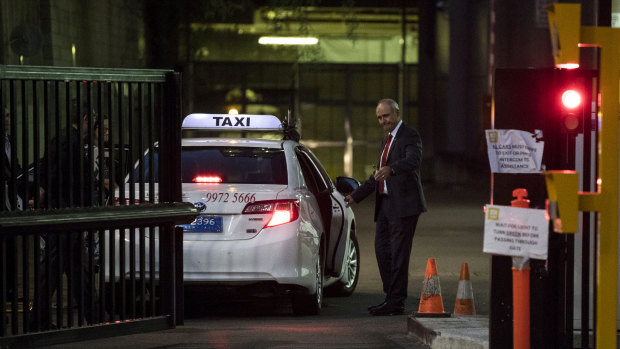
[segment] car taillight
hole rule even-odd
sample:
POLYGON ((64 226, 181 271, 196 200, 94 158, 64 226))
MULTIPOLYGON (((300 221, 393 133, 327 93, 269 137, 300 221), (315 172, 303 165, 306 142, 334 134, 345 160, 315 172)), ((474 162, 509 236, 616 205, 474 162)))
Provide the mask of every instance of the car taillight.
POLYGON ((295 221, 299 216, 299 202, 296 200, 274 200, 272 201, 258 201, 247 204, 242 213, 245 214, 270 214, 272 215, 265 227, 271 227, 295 221))
POLYGON ((220 183, 222 182, 222 178, 218 176, 195 176, 192 181, 196 183, 220 183))

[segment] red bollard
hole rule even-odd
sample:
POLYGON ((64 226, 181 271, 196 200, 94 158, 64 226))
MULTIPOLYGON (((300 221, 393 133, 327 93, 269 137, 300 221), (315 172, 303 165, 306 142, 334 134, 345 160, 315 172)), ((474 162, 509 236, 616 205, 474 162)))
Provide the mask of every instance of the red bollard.
MULTIPOLYGON (((522 263, 523 257, 512 257, 513 265, 512 269, 513 279, 513 349, 530 349, 530 271, 529 262, 524 263, 523 267, 519 269, 520 264, 522 263)), ((516 188, 512 194, 516 199, 511 201, 511 207, 529 208, 530 200, 525 198, 528 196, 527 190, 522 188, 516 188)))

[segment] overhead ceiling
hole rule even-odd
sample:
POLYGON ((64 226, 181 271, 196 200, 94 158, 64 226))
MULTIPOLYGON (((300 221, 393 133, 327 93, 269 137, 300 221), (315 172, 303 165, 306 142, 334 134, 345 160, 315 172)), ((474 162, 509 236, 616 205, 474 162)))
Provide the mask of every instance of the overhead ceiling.
MULTIPOLYGON (((281 7, 263 6, 254 9, 252 23, 235 23, 228 19, 224 21, 215 19, 203 22, 195 22, 191 25, 193 30, 197 31, 209 29, 217 31, 234 31, 239 34, 278 35, 302 35, 363 38, 364 37, 402 35, 403 9, 386 7, 330 7, 326 6, 300 7, 281 7)), ((406 33, 418 32, 418 10, 414 7, 405 8, 406 33)))
POLYGON ((310 61, 352 63, 394 63, 401 61, 402 49, 406 48, 406 62, 411 63, 417 62, 417 48, 419 16, 417 6, 402 6, 399 0, 397 6, 372 6, 367 0, 362 7, 358 2, 344 6, 273 6, 267 1, 262 2, 252 2, 251 6, 235 8, 237 11, 220 7, 215 8, 213 4, 203 6, 201 10, 204 15, 193 14, 189 25, 192 35, 193 58, 197 61, 213 60, 252 61, 310 61), (319 37, 319 44, 312 48, 302 48, 282 47, 278 49, 259 47, 257 39, 261 36, 294 36, 319 37))

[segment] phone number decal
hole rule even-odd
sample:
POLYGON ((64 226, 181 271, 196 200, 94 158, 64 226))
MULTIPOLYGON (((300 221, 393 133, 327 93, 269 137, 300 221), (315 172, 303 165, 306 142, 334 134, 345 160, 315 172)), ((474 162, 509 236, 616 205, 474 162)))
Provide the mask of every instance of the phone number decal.
POLYGON ((214 203, 214 202, 221 203, 247 203, 254 202, 256 198, 255 197, 256 193, 207 193, 204 201, 214 203))

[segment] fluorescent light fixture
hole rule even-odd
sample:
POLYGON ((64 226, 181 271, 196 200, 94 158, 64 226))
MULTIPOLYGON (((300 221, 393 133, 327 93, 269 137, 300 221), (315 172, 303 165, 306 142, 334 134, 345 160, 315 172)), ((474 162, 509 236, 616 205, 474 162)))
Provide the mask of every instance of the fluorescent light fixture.
POLYGON ((260 44, 285 45, 316 45, 318 42, 318 38, 314 37, 280 37, 268 36, 264 36, 259 38, 258 43, 260 44))

